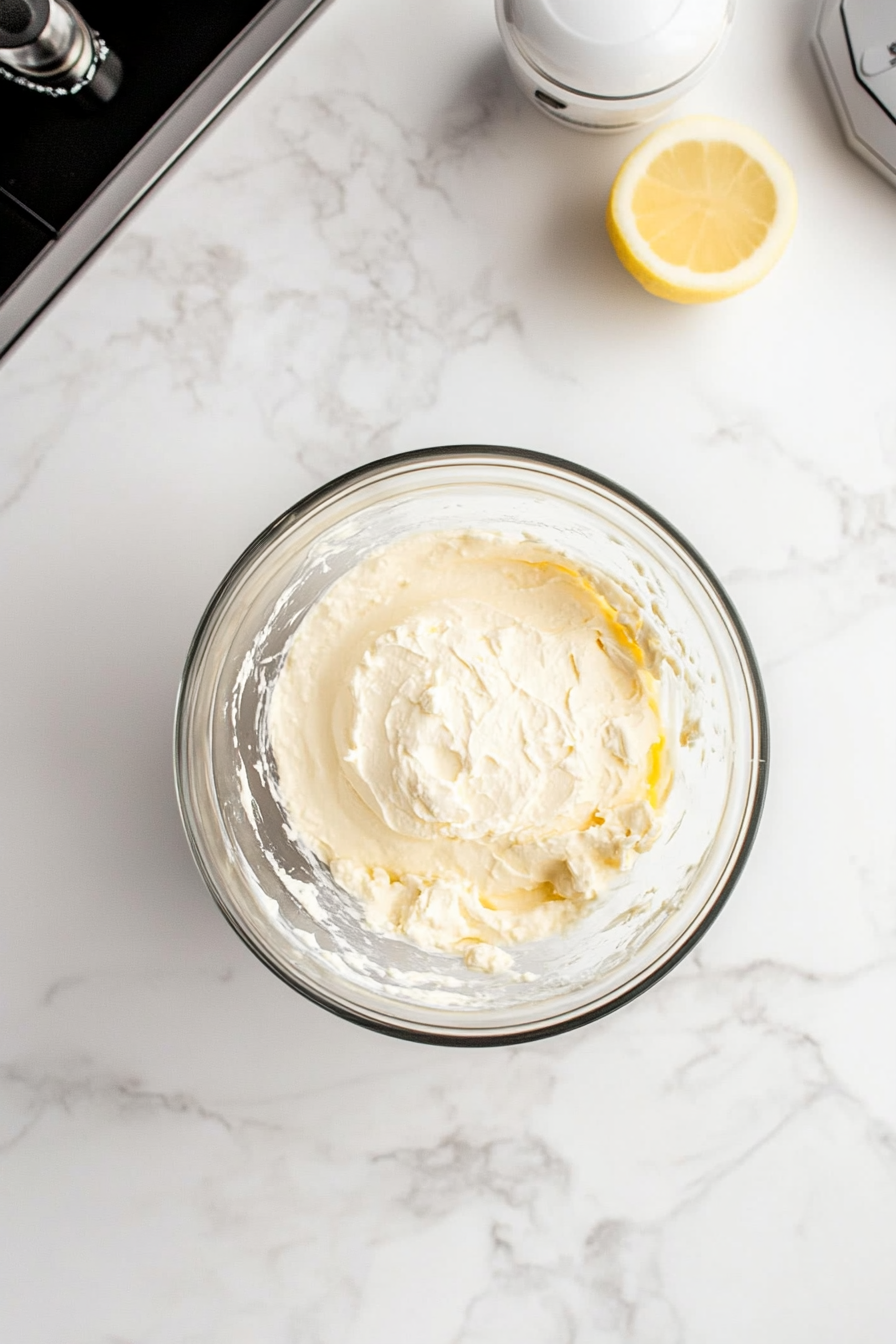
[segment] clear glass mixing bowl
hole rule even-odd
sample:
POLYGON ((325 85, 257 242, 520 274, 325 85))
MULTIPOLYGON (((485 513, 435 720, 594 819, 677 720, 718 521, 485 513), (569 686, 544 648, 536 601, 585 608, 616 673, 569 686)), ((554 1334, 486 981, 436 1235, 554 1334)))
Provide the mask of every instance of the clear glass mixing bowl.
POLYGON ((639 500, 588 470, 548 456, 495 447, 436 448, 383 460, 342 477, 303 500, 264 531, 228 573, 202 618, 187 659, 176 712, 175 772, 182 817, 198 866, 225 916, 266 966, 313 1001, 357 1023, 406 1038, 469 1045, 508 1043, 550 1035, 604 1015, 651 986, 692 948, 720 910, 744 866, 758 824, 766 783, 768 724, 760 678, 746 634, 722 587, 685 540, 639 500), (493 975, 366 928, 359 903, 336 887, 328 871, 290 832, 280 803, 266 726, 269 697, 292 636, 307 610, 337 578, 374 550, 413 532, 464 529, 528 535, 613 577, 658 605, 681 641, 682 660, 701 680, 701 732, 695 745, 681 752, 660 838, 583 918, 565 934, 514 948, 515 975, 493 975))

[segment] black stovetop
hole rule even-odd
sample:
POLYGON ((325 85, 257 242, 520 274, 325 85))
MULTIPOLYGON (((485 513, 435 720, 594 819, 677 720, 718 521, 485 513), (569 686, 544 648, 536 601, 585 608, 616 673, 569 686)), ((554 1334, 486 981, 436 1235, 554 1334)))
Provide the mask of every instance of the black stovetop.
POLYGON ((57 239, 64 238, 85 206, 92 205, 136 147, 160 131, 170 111, 211 69, 224 69, 220 58, 234 45, 241 53, 260 41, 248 32, 270 34, 279 22, 284 33, 295 29, 298 16, 323 7, 322 0, 157 0, 144 4, 122 4, 120 0, 79 0, 78 9, 122 61, 124 73, 121 88, 110 103, 86 105, 76 96, 51 98, 0 79, 0 307, 32 264, 43 253, 61 255, 57 239))
POLYGON ((52 98, 0 81, 0 185, 5 209, 0 217, 0 292, 15 279, 30 249, 38 249, 58 232, 180 96, 265 5, 257 0, 217 0, 213 3, 154 0, 150 4, 123 5, 115 0, 83 0, 80 11, 124 62, 124 81, 113 101, 98 107, 83 106, 76 97, 52 98))

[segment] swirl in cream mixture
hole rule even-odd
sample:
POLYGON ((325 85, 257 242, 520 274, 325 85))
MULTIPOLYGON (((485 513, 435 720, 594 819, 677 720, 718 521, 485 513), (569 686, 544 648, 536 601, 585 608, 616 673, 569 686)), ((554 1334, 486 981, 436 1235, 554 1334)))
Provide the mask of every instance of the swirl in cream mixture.
POLYGON ((460 954, 470 966, 499 971, 511 964, 505 946, 558 933, 587 909, 620 871, 654 841, 670 775, 656 695, 661 653, 656 631, 618 585, 533 541, 483 534, 436 531, 395 543, 344 574, 309 612, 296 634, 272 695, 269 726, 283 804, 292 825, 347 891, 361 899, 368 925, 431 949, 460 954))

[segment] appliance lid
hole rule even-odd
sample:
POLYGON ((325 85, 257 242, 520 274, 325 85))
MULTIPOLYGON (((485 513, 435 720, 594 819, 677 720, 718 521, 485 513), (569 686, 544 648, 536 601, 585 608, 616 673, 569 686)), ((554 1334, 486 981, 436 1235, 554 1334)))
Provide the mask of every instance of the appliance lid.
POLYGON ((843 0, 842 9, 843 21, 857 77, 867 90, 892 118, 896 122, 896 5, 885 0, 843 0))
POLYGON ((552 81, 568 89, 596 97, 619 98, 636 97, 659 91, 684 80, 706 59, 722 37, 732 13, 734 0, 499 0, 508 29, 524 58, 552 81))

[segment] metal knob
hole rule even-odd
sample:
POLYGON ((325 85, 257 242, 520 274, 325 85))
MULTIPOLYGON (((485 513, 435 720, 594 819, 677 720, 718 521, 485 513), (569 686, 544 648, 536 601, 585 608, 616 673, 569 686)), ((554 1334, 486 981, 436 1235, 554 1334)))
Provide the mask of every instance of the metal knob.
POLYGON ((29 45, 42 33, 48 22, 50 10, 50 0, 0 0, 0 50, 17 48, 29 45))
POLYGON ((122 70, 120 61, 68 0, 0 0, 0 76, 23 87, 54 97, 84 93, 94 100, 105 102, 114 96, 121 82, 122 70))

